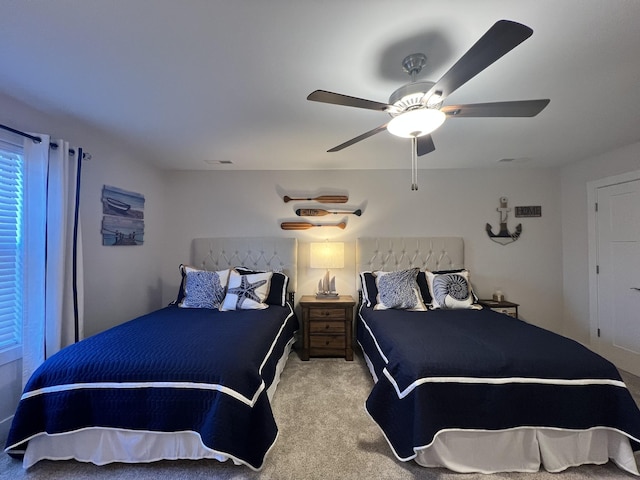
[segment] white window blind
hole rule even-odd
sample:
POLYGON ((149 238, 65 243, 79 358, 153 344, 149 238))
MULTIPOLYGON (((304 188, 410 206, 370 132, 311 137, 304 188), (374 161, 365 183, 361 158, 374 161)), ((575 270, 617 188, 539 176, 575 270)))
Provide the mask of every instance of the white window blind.
POLYGON ((23 259, 24 253, 22 237, 23 213, 23 184, 24 167, 21 149, 0 141, 0 363, 17 358, 21 349, 22 340, 23 272, 23 259))

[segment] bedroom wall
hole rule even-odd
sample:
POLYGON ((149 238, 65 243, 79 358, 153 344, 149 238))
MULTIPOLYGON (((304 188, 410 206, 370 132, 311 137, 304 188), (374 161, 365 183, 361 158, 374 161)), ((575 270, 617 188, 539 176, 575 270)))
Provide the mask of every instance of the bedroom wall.
POLYGON ((161 203, 164 179, 160 171, 150 165, 130 146, 124 145, 113 139, 105 132, 70 118, 56 116, 55 118, 6 96, 0 94, 0 122, 22 131, 49 133, 54 138, 63 138, 91 153, 93 159, 83 162, 80 217, 82 226, 85 279, 85 334, 90 335, 140 314, 146 312, 160 304, 161 294, 158 288, 160 248, 165 217, 161 203), (101 193, 104 184, 111 185, 145 194, 145 244, 139 247, 108 247, 102 245, 101 228, 102 214, 101 193))
POLYGON ((410 191, 410 170, 358 171, 195 171, 166 172, 165 209, 171 225, 165 232, 162 265, 163 302, 167 303, 175 298, 179 283, 178 265, 189 261, 191 238, 207 236, 293 236, 299 239, 299 271, 298 296, 313 293, 323 271, 308 268, 308 242, 325 240, 346 241, 346 268, 333 271, 339 292, 356 295, 355 240, 360 236, 440 236, 455 235, 465 237, 466 262, 471 271, 472 281, 480 296, 490 296, 495 289, 502 289, 507 299, 521 304, 520 313, 525 320, 553 330, 561 327, 562 291, 561 220, 559 206, 559 179, 557 169, 524 169, 513 166, 501 168, 481 170, 422 170, 419 175, 419 191, 410 191), (349 193, 349 207, 364 209, 363 216, 336 216, 320 218, 321 222, 338 222, 344 217, 349 224, 345 230, 327 227, 303 231, 282 231, 278 224, 284 220, 304 220, 294 214, 295 207, 306 202, 283 203, 283 194, 327 191, 349 193), (505 247, 491 241, 485 232, 485 224, 490 223, 497 232, 499 224, 499 196, 508 196, 510 208, 519 205, 541 205, 542 218, 509 218, 508 226, 512 231, 518 222, 523 224, 522 238, 505 247))
MULTIPOLYGON (((161 293, 158 287, 160 272, 160 248, 164 218, 161 202, 163 178, 158 170, 145 164, 143 159, 130 148, 113 140, 105 133, 69 118, 50 116, 0 93, 0 123, 24 131, 47 133, 56 138, 62 138, 82 147, 92 155, 92 160, 83 162, 80 215, 82 223, 85 282, 85 335, 92 334, 146 312, 161 304, 161 293), (146 233, 144 245, 139 247, 106 247, 101 245, 100 225, 102 217, 100 197, 103 183, 143 193, 146 197, 145 220, 146 233)), ((0 366, 0 439, 2 443, 22 389, 21 380, 21 360, 0 366)))
POLYGON ((560 170, 561 186, 563 266, 564 277, 563 284, 564 301, 563 314, 564 323, 562 333, 588 345, 590 341, 588 247, 588 222, 587 183, 596 180, 628 172, 640 170, 640 142, 566 166, 560 170))

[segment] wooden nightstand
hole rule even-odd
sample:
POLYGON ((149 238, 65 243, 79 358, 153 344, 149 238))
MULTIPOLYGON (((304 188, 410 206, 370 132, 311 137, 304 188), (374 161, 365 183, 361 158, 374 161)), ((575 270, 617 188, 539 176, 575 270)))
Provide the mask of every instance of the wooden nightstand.
POLYGON ((518 304, 503 300, 504 301, 497 301, 490 299, 479 299, 478 303, 497 312, 506 314, 515 318, 518 319, 518 310, 519 304, 518 304))
POLYGON ((314 296, 308 295, 301 297, 300 302, 302 313, 303 347, 301 353, 301 359, 305 361, 311 356, 344 356, 347 361, 353 361, 352 334, 353 310, 356 301, 350 296, 340 296, 334 299, 319 299, 314 296))

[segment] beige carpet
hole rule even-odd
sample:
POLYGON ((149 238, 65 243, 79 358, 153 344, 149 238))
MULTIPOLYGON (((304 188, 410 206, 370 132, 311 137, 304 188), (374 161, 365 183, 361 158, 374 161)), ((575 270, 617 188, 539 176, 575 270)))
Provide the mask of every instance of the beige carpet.
MULTIPOLYGON (((301 362, 296 353, 292 353, 281 379, 280 385, 274 399, 274 413, 280 429, 279 439, 267 458, 263 471, 253 472, 245 467, 213 461, 169 461, 140 465, 115 464, 99 467, 72 461, 55 462, 43 461, 27 471, 23 470, 20 462, 3 455, 0 461, 0 479, 72 479, 149 480, 218 479, 231 480, 254 479, 286 480, 383 479, 485 480, 494 479, 539 480, 604 480, 636 478, 620 470, 612 464, 573 468, 558 474, 543 472, 532 474, 507 473, 491 475, 471 474, 455 474, 443 469, 425 469, 412 462, 403 463, 396 460, 378 428, 365 413, 363 404, 373 383, 361 357, 350 363, 340 359, 313 359, 308 362, 301 362)), ((637 401, 640 397, 640 378, 624 375, 637 401)))

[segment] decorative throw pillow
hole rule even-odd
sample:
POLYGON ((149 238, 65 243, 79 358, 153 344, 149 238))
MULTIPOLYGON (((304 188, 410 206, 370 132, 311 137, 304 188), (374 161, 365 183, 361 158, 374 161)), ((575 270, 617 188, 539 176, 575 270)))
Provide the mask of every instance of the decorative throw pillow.
POLYGON ((234 269, 230 274, 228 284, 227 291, 220 309, 222 311, 246 309, 263 309, 268 308, 268 304, 265 303, 269 290, 270 281, 272 276, 272 272, 268 272, 242 275, 234 269))
POLYGON ((425 271, 419 271, 416 280, 421 296, 425 305, 429 305, 432 301, 432 298, 429 289, 425 271))
MULTIPOLYGON (((430 306, 432 302, 432 297, 429 288, 428 279, 427 281, 426 271, 419 271, 417 278, 417 282, 425 305, 430 306)), ((454 269, 450 270, 443 270, 433 271, 432 273, 436 274, 457 273, 464 271, 466 269, 454 269)), ((477 298, 474 292, 474 301, 477 302, 477 298)))
POLYGON ((179 269, 181 276, 181 280, 178 294, 176 300, 171 302, 170 305, 177 305, 178 305, 178 307, 184 298, 184 293, 186 278, 185 267, 187 267, 183 264, 180 264, 179 269))
POLYGON ((475 304, 475 298, 469 278, 469 274, 468 270, 462 270, 455 273, 442 273, 426 272, 430 291, 432 298, 431 308, 436 309, 461 309, 482 308, 475 304))
MULTIPOLYGON (((287 293, 289 281, 289 277, 282 272, 273 271, 272 274, 268 294, 265 303, 269 305, 274 305, 285 306, 287 301, 287 293)), ((235 270, 242 275, 261 273, 267 273, 269 272, 252 270, 245 267, 236 267, 235 270)))
POLYGON ((374 308, 375 310, 396 309, 401 309, 423 311, 427 309, 422 299, 416 280, 419 268, 410 269, 394 272, 376 272, 376 286, 378 290, 377 303, 374 308))
MULTIPOLYGON (((378 291, 376 284, 376 277, 374 273, 369 271, 360 273, 361 289, 363 298, 362 299, 367 307, 376 306, 378 291)), ((419 270, 416 280, 423 302, 426 305, 430 304, 432 299, 429 290, 425 272, 419 270)), ((386 273, 384 272, 378 271, 377 273, 386 273)))
POLYGON ((360 274, 362 297, 362 301, 368 308, 377 303, 377 298, 378 292, 376 284, 376 278, 374 273, 369 271, 361 272, 360 274))
POLYGON ((200 270, 189 266, 180 266, 184 273, 183 286, 183 291, 184 295, 178 306, 184 308, 205 308, 214 309, 219 307, 225 295, 225 291, 229 274, 229 270, 213 271, 200 270))

